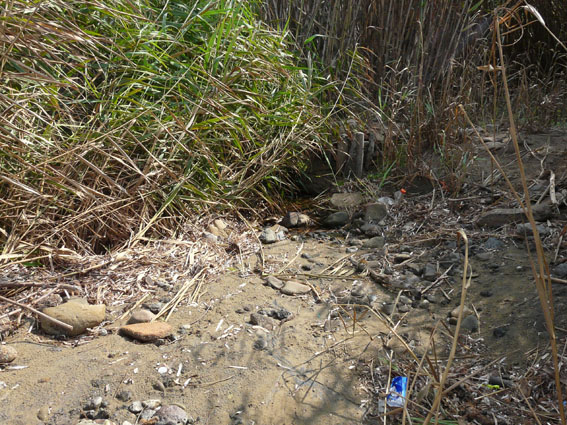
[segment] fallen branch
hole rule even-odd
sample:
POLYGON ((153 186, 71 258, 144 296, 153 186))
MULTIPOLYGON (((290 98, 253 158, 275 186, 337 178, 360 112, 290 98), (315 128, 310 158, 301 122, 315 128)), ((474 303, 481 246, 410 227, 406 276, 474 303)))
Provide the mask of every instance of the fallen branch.
POLYGON ((73 327, 48 315, 45 314, 31 307, 21 303, 9 299, 2 296, 0 296, 0 301, 4 301, 8 303, 13 304, 30 311, 51 322, 56 325, 69 331, 73 331, 73 327))

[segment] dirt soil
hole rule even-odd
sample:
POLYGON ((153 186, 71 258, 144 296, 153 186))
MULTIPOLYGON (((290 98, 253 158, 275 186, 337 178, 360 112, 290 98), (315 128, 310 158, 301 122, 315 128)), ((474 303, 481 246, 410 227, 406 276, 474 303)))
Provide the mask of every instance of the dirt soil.
MULTIPOLYGON (((380 229, 386 245, 370 248, 359 245, 369 239, 356 223, 363 206, 350 208, 351 224, 339 229, 321 229, 318 225, 290 232, 285 240, 260 247, 242 256, 235 251, 231 265, 219 276, 210 275, 193 304, 182 303, 167 321, 175 328, 174 337, 145 345, 119 335, 116 329, 126 321, 116 319, 133 307, 134 302, 114 305, 107 301, 109 321, 86 336, 61 340, 40 333, 31 316, 24 316, 21 325, 4 340, 19 352, 14 362, 0 371, 0 423, 12 425, 77 424, 90 397, 102 396, 103 408, 114 423, 144 423, 127 409, 133 400, 159 399, 164 404, 179 404, 197 424, 344 424, 383 423, 383 402, 391 376, 415 373, 418 359, 428 352, 440 371, 448 354, 455 327, 449 313, 459 305, 464 246, 457 242, 456 230, 463 227, 468 233, 473 278, 466 305, 477 321, 477 329, 463 330, 451 383, 477 371, 445 404, 446 416, 470 423, 535 423, 532 416, 522 397, 510 390, 486 386, 489 376, 500 376, 531 387, 527 395, 543 420, 557 424, 549 367, 548 338, 527 254, 527 247, 534 248, 512 223, 482 230, 474 224, 482 213, 496 207, 515 206, 501 178, 486 179, 493 168, 485 153, 475 147, 476 161, 469 165, 461 194, 453 195, 436 186, 408 192, 401 204, 393 206, 380 229), (309 284, 311 291, 302 295, 285 295, 265 282, 268 275, 309 284), (128 401, 116 398, 125 392, 131 393, 128 401), (434 271, 431 278, 425 276, 427 268, 434 271), (437 333, 430 345, 430 336, 435 328, 437 333)), ((547 199, 550 171, 555 175, 555 190, 567 189, 567 135, 561 131, 524 137, 523 152, 529 179, 536 197, 547 199)), ((567 261, 567 216, 564 205, 559 213, 542 222, 547 257, 553 267, 567 261)), ((553 283, 558 339, 565 342, 567 323, 567 286, 563 283, 553 283)), ((425 373, 420 374, 415 388, 426 392, 419 399, 425 406, 432 401, 425 373)), ((148 301, 172 298, 174 288, 151 290, 148 301)), ((494 152, 512 170, 513 153, 505 146, 494 152)), ((392 415, 386 423, 402 423, 399 416, 392 415)), ((511 171, 510 178, 517 184, 517 171, 511 171)))

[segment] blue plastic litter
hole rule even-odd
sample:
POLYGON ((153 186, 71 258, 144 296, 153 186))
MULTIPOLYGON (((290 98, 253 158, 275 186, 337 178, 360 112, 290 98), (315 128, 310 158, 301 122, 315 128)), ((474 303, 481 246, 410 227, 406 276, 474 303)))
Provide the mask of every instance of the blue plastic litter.
POLYGON ((393 407, 403 407, 405 402, 405 398, 407 393, 407 377, 400 376, 394 378, 391 383, 389 395, 387 397, 386 401, 388 406, 393 407))

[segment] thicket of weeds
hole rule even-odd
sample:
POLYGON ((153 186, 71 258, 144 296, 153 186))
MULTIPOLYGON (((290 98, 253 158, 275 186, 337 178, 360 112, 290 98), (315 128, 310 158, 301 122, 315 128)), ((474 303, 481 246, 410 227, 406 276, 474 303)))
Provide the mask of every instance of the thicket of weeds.
POLYGON ((503 34, 504 51, 510 65, 509 82, 512 92, 512 101, 520 124, 524 129, 541 130, 553 125, 564 125, 567 115, 566 82, 567 57, 551 33, 565 41, 567 32, 562 22, 567 21, 567 9, 562 1, 538 0, 531 3, 499 0, 467 1, 373 0, 335 2, 275 0, 264 3, 264 16, 269 23, 288 24, 306 58, 316 56, 319 64, 338 76, 345 75, 350 69, 349 52, 358 51, 365 64, 365 74, 359 77, 365 81, 367 99, 378 108, 359 115, 362 126, 383 133, 380 153, 375 160, 376 165, 385 170, 392 166, 422 171, 430 167, 422 161, 421 153, 433 147, 445 166, 450 189, 458 191, 467 168, 472 160, 467 139, 462 130, 466 125, 456 105, 464 104, 476 124, 507 126, 502 82, 493 71, 481 71, 497 67, 497 53, 494 49, 494 11, 501 7, 513 12, 511 19, 506 19, 503 34), (548 28, 540 24, 528 7, 538 11, 548 28))
POLYGON ((259 21, 253 9, 257 3, 222 0, 198 1, 39 1, 13 0, 4 2, 0 10, 0 241, 4 260, 47 246, 99 253, 151 231, 156 235, 169 235, 180 222, 212 205, 257 209, 259 200, 269 201, 289 189, 290 180, 305 164, 310 152, 321 149, 327 143, 329 120, 342 87, 319 75, 313 67, 299 68, 290 52, 288 31, 273 29, 259 21))

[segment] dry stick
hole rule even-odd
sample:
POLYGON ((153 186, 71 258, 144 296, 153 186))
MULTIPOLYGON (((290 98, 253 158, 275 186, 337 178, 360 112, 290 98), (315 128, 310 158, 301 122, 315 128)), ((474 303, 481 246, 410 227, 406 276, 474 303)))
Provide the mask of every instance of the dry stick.
POLYGON ((554 373, 557 396, 557 400, 562 424, 567 425, 561 385, 560 372, 560 368, 554 322, 552 284, 550 280, 546 280, 541 277, 549 274, 549 268, 546 261, 541 240, 533 215, 529 194, 525 172, 519 148, 518 139, 511 101, 507 78, 500 31, 500 21, 496 19, 495 24, 497 39, 497 44, 501 67, 502 79, 507 108, 508 116, 510 124, 510 132, 514 146, 524 192, 527 213, 526 214, 531 225, 536 245, 538 272, 531 256, 529 256, 531 266, 536 282, 536 286, 550 339, 554 369, 554 373))
POLYGON ((471 277, 467 278, 467 271, 469 267, 468 260, 468 239, 465 232, 462 229, 457 232, 458 236, 462 237, 465 243, 465 255, 463 271, 462 286, 461 298, 457 323, 451 349, 447 364, 441 378, 439 384, 439 388, 432 407, 422 425, 428 425, 430 422, 433 415, 437 414, 443 394, 443 387, 445 383, 453 360, 456 353, 458 342, 458 338, 464 310, 467 292, 471 282, 471 277))
POLYGON ((77 286, 73 285, 65 284, 59 284, 53 287, 48 284, 38 283, 12 283, 0 282, 0 288, 20 288, 39 287, 43 288, 50 287, 57 289, 62 289, 70 291, 75 291, 80 292, 81 288, 77 286))
POLYGON ((298 249, 295 256, 286 264, 275 274, 275 276, 279 275, 285 271, 299 256, 299 255, 303 248, 304 244, 303 241, 298 249))
POLYGON ((13 304, 30 311, 51 322, 56 325, 69 331, 73 331, 73 326, 58 320, 39 311, 31 307, 21 303, 9 299, 2 296, 0 296, 0 301, 4 301, 8 303, 13 304))
POLYGON ((420 372, 423 366, 423 364, 427 356, 427 352, 433 341, 434 344, 434 337, 438 327, 439 321, 437 323, 432 331, 428 342, 425 348, 424 353, 419 363, 413 379, 408 389, 406 394, 403 412, 402 421, 402 425, 405 425, 407 417, 407 406, 420 372))

